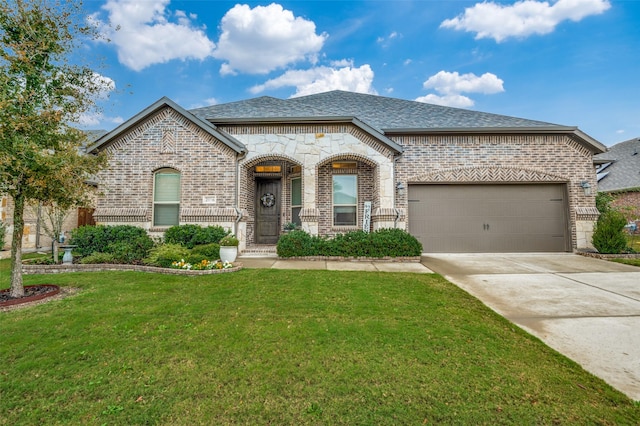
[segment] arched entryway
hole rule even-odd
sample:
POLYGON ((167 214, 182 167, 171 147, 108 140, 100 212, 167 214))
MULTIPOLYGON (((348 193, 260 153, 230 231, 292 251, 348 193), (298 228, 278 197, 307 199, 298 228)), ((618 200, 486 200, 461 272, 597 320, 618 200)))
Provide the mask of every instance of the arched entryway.
POLYGON ((242 204, 247 213, 247 243, 257 245, 272 245, 276 244, 287 223, 291 222, 299 224, 300 220, 298 216, 301 207, 302 187, 302 165, 289 158, 269 156, 255 159, 244 166, 244 175, 242 204))

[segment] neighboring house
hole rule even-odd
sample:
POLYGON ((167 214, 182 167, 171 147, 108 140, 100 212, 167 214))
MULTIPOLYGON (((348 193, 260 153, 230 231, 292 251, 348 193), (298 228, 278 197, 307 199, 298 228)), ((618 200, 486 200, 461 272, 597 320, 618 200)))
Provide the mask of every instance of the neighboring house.
MULTIPOLYGON (((44 230, 45 226, 48 221, 46 211, 36 203, 30 203, 25 207, 24 218, 23 238, 22 245, 23 249, 51 249, 51 239, 44 230)), ((87 225, 95 224, 93 217, 94 207, 87 206, 70 209, 65 219, 63 227, 66 237, 70 237, 70 231, 77 227, 87 225)), ((14 206, 12 198, 6 195, 0 194, 0 220, 6 224, 7 230, 4 242, 0 241, 0 250, 4 248, 10 248, 11 244, 13 229, 13 212, 14 206)), ((107 132, 103 130, 91 130, 86 132, 88 144, 92 144, 107 132)))
POLYGON ((406 229, 422 242, 425 252, 502 252, 569 251, 590 246, 593 224, 597 217, 593 195, 584 186, 596 187, 596 179, 592 156, 607 150, 604 146, 576 128, 530 120, 390 98, 337 91, 284 100, 265 97, 189 110, 164 97, 95 142, 90 151, 108 151, 110 166, 98 175, 99 194, 95 216, 99 224, 135 224, 159 235, 171 225, 186 223, 223 226, 239 236, 242 250, 255 245, 275 245, 286 222, 294 222, 313 235, 332 235, 358 229, 372 230, 391 227, 406 229))
POLYGON ((607 192, 614 196, 613 206, 621 207, 629 210, 631 220, 640 221, 640 138, 635 138, 617 144, 610 147, 607 152, 594 156, 594 163, 597 167, 598 191, 607 192))

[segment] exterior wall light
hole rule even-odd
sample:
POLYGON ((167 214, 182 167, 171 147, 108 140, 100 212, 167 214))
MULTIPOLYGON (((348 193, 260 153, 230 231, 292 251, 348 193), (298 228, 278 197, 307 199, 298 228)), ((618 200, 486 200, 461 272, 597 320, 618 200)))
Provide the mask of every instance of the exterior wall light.
POLYGON ((584 192, 584 195, 589 196, 591 195, 592 190, 591 186, 588 181, 582 181, 580 184, 584 192))

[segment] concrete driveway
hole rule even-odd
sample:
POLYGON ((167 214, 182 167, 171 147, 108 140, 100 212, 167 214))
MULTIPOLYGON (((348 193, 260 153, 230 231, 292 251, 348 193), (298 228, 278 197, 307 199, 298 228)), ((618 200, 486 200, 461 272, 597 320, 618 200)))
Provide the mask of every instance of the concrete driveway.
POLYGON ((479 299, 490 308, 542 340, 551 347, 577 362, 588 371, 601 378, 633 399, 640 400, 640 268, 566 253, 568 254, 433 254, 423 255, 422 263, 479 299))

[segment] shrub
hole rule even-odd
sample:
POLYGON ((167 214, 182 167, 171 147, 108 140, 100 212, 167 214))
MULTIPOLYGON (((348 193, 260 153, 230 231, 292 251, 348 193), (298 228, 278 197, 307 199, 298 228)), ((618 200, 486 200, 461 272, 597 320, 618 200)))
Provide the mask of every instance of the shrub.
POLYGON ((148 257, 144 259, 144 263, 149 265, 161 267, 171 267, 172 263, 179 261, 185 258, 189 255, 189 250, 178 244, 165 244, 156 246, 150 250, 148 257))
POLYGON ((623 230, 627 222, 623 214, 615 210, 609 210, 600 215, 595 228, 592 241, 594 246, 600 253, 615 254, 624 252, 627 248, 627 241, 626 236, 623 230))
POLYGON ((114 258, 113 254, 105 253, 95 252, 87 256, 80 259, 80 264, 96 264, 113 263, 117 263, 114 258))
POLYGON ((344 234, 339 234, 330 240, 318 237, 313 237, 303 231, 293 231, 280 237, 277 247, 277 252, 280 257, 309 256, 333 256, 356 257, 389 257, 420 256, 423 247, 417 239, 405 231, 398 229, 383 229, 370 233, 366 233, 362 231, 355 231, 344 234))
POLYGON ((317 255, 315 249, 318 245, 315 241, 318 237, 313 237, 304 231, 300 230, 295 230, 281 236, 277 244, 277 254, 281 257, 308 256, 317 255))
POLYGON ((71 244, 79 246, 74 250, 81 256, 87 256, 95 252, 108 253, 113 253, 118 257, 139 260, 143 259, 154 244, 152 240, 144 229, 129 225, 108 226, 100 225, 95 226, 85 226, 72 230, 71 244), (124 253, 127 249, 133 252, 131 255, 124 253), (129 248, 124 245, 129 243, 129 248))
POLYGON ((114 259, 117 263, 127 263, 131 264, 140 263, 148 254, 154 244, 151 238, 139 236, 132 240, 124 241, 116 241, 107 245, 105 252, 112 255, 114 259))
POLYGON ((207 259, 212 260, 219 259, 220 255, 220 245, 215 243, 200 245, 194 247, 191 252, 194 255, 204 255, 207 259))
POLYGON ((230 233, 220 226, 209 226, 205 228, 198 225, 189 224, 173 226, 166 230, 164 236, 165 242, 171 244, 179 244, 191 249, 195 246, 204 244, 217 243, 225 236, 230 233))

